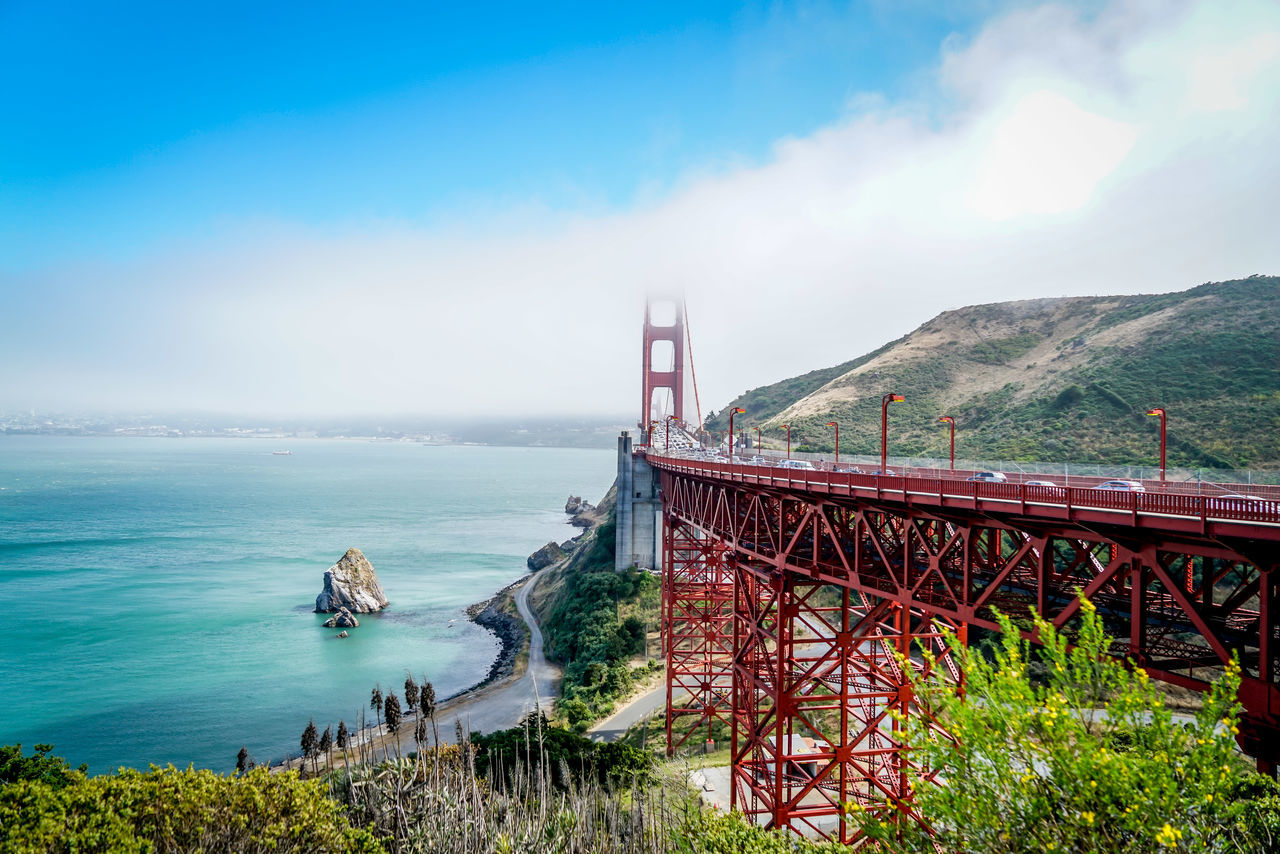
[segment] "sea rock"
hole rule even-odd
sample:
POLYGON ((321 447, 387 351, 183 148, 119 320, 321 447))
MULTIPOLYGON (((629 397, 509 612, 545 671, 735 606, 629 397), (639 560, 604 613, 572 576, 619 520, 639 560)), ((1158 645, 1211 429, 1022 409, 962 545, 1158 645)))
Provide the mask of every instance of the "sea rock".
POLYGON ((529 569, 536 572, 561 560, 566 556, 565 552, 556 542, 550 542, 528 557, 527 564, 529 569))
POLYGON ((332 617, 323 623, 324 627, 352 628, 359 626, 359 620, 344 606, 332 617))
POLYGON ((372 565, 358 548, 350 548, 337 563, 325 572, 323 592, 316 599, 315 612, 337 612, 342 609, 355 613, 371 613, 386 608, 389 604, 372 565))
POLYGON ((335 637, 340 638, 345 638, 349 637, 349 633, 345 630, 342 631, 335 637))
POLYGON ((578 496, 570 495, 567 500, 565 507, 565 513, 572 515, 580 512, 580 508, 583 500, 578 496))

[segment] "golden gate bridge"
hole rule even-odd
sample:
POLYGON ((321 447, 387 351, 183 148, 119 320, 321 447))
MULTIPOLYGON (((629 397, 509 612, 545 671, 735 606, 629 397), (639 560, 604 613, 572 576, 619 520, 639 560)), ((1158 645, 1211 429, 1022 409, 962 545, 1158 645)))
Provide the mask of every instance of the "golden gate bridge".
POLYGON ((1096 606, 1114 640, 1113 652, 1159 680, 1201 692, 1234 655, 1241 665, 1239 746, 1274 777, 1280 754, 1280 490, 1252 485, 1249 497, 1204 495, 1153 480, 1143 492, 1028 483, 1016 474, 1003 483, 969 480, 975 472, 901 468, 886 474, 788 467, 779 456, 734 457, 732 436, 725 459, 700 453, 683 429, 683 340, 683 309, 677 304, 674 323, 658 327, 645 308, 641 442, 623 433, 619 446, 618 566, 661 568, 669 753, 704 726, 720 720, 731 730, 731 805, 761 824, 853 840, 857 828, 846 821, 845 803, 911 814, 907 750, 899 715, 929 715, 914 702, 907 667, 926 668, 919 647, 931 649, 939 676, 959 678, 943 634, 966 640, 971 628, 998 630, 994 609, 1019 618, 1032 607, 1059 628, 1070 627, 1083 597, 1096 606), (662 422, 648 419, 655 395, 666 391, 675 406, 662 422), (655 343, 674 343, 672 370, 655 369, 655 343))

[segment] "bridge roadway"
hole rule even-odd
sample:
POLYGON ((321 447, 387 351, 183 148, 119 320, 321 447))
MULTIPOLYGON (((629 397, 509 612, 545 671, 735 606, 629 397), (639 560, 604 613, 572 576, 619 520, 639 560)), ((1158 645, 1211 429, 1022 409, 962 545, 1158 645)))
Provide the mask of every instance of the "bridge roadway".
MULTIPOLYGON (((1004 514, 1016 511, 1019 516, 1080 525, 1103 524, 1213 537, 1256 538, 1273 544, 1280 552, 1280 487, 1239 485, 1237 490, 1205 495, 1191 490, 1204 488, 1204 484, 1142 482, 1146 491, 1101 490, 1090 486, 1043 486, 1020 483, 1016 474, 1006 483, 968 480, 976 472, 901 468, 895 475, 879 475, 843 470, 808 470, 761 463, 701 459, 691 454, 647 448, 648 461, 663 470, 812 495, 888 500, 908 505, 1004 514), (1250 498, 1231 498, 1246 489, 1250 498)), ((1098 484, 1109 479, 1074 477, 1076 481, 1098 484)), ((1021 479, 1034 480, 1045 475, 1025 475, 1021 479)))
POLYGON ((1280 500, 1275 487, 1233 487, 1254 497, 1194 494, 1187 486, 1146 482, 1147 492, 970 481, 968 472, 906 470, 894 476, 710 459, 651 447, 639 451, 660 474, 668 590, 682 625, 663 627, 676 647, 676 672, 667 678, 707 704, 702 720, 718 718, 735 725, 734 798, 752 818, 795 828, 838 813, 840 803, 904 796, 902 766, 911 761, 904 745, 889 743, 883 725, 889 710, 912 703, 891 654, 919 641, 940 650, 940 629, 997 628, 992 607, 1018 618, 1030 605, 1059 627, 1068 626, 1079 610, 1079 593, 1099 608, 1119 655, 1130 656, 1155 678, 1200 691, 1233 655, 1242 663, 1240 746, 1273 775, 1280 758, 1280 500), (823 600, 822 588, 844 590, 842 604, 823 600), (824 717, 847 722, 825 728, 815 722, 824 717), (815 770, 795 780, 796 762, 815 770), (723 591, 727 571, 737 592, 723 591), (733 682, 731 703, 719 688, 733 682), (801 734, 813 744, 797 751, 801 734))

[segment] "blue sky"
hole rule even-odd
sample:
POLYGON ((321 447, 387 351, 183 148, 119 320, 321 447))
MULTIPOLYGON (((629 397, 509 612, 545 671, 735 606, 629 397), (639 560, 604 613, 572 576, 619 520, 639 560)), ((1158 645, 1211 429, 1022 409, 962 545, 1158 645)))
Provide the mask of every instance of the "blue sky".
POLYGON ((1271 0, 1089 0, 1085 2, 876 0, 787 4, 468 4, 28 3, 0 1, 0 306, 8 324, 0 410, 177 409, 302 415, 352 407, 367 413, 633 413, 639 385, 639 326, 646 293, 681 293, 687 301, 704 408, 719 408, 740 391, 862 355, 952 307, 1007 299, 1182 290, 1206 281, 1280 271, 1273 205, 1280 186, 1280 7, 1271 0))
POLYGON ((0 74, 5 81, 6 132, 0 139, 0 248, 9 265, 38 266, 55 257, 127 256, 173 240, 196 238, 263 216, 322 226, 390 219, 419 223, 516 204, 585 211, 615 209, 664 191, 689 171, 763 159, 778 138, 806 134, 842 115, 855 92, 874 91, 892 97, 912 88, 914 72, 935 62, 939 45, 949 34, 970 32, 982 19, 977 9, 925 3, 801 4, 674 3, 612 4, 58 3, 7 3, 0 10, 0 74))

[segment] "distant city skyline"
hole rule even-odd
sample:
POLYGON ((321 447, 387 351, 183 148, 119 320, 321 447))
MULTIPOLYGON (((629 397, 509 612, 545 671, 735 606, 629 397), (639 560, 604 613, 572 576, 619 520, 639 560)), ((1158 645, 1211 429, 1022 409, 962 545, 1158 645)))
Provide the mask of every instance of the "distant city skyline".
POLYGON ((852 3, 475 6, 450 9, 379 3, 352 10, 304 5, 9 3, 0 8, 0 66, 6 87, 6 133, 0 135, 0 304, 6 323, 0 411, 196 411, 311 416, 332 412, 611 416, 639 408, 639 330, 645 293, 685 295, 704 412, 747 389, 862 355, 951 307, 1008 299, 1182 290, 1206 281, 1280 272, 1273 208, 1280 171, 1280 7, 1270 2, 866 2, 852 3))

